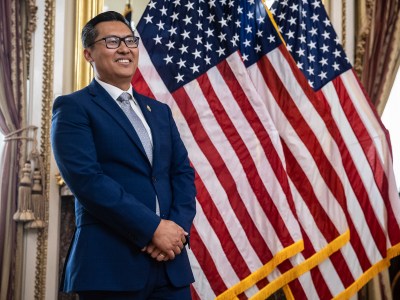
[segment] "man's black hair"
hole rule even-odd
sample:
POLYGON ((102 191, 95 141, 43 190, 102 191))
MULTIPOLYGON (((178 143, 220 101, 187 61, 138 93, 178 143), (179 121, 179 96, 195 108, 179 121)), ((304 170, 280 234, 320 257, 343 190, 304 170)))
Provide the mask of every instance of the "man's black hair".
POLYGON ((108 11, 101 13, 96 16, 86 23, 82 30, 81 37, 83 47, 86 48, 93 44, 95 41, 98 35, 98 33, 95 27, 98 24, 102 22, 115 21, 119 21, 123 23, 133 32, 129 22, 124 18, 124 16, 117 12, 113 11, 108 11))

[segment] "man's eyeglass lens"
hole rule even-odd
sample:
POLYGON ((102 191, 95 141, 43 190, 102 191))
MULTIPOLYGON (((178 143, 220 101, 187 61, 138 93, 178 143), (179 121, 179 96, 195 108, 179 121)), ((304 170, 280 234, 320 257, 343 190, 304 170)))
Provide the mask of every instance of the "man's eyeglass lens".
POLYGON ((122 38, 114 36, 110 37, 102 38, 105 40, 106 46, 107 48, 111 49, 115 49, 119 47, 121 43, 121 41, 125 41, 124 42, 128 48, 137 48, 139 43, 139 38, 137 37, 128 37, 122 38))

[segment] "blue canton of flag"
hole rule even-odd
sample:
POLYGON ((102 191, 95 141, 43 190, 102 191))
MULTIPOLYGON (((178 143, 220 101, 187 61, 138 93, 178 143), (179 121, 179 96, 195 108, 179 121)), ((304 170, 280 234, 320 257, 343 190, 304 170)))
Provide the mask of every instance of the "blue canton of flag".
POLYGON ((249 0, 245 1, 221 0, 204 0, 194 1, 178 0, 166 2, 166 1, 153 1, 149 3, 137 28, 146 50, 152 54, 151 60, 171 93, 186 84, 227 58, 232 53, 239 50, 246 67, 252 64, 265 54, 281 44, 280 40, 271 22, 261 1, 249 0))
POLYGON ((289 50, 296 61, 298 67, 307 78, 311 87, 315 90, 319 90, 327 83, 340 74, 352 68, 328 17, 321 1, 317 0, 310 1, 304 0, 298 4, 292 3, 289 7, 288 0, 275 1, 271 8, 271 13, 273 14, 289 50))

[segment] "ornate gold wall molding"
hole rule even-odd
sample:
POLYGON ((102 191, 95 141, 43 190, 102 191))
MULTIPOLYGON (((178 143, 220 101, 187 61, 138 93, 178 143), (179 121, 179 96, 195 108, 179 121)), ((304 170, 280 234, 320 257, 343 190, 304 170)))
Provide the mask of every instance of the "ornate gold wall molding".
POLYGON ((93 73, 92 69, 90 65, 84 58, 81 43, 81 31, 83 27, 89 20, 102 11, 104 1, 102 0, 93 1, 81 0, 77 0, 76 5, 76 12, 75 47, 75 67, 74 74, 76 74, 74 85, 74 90, 80 89, 88 85, 93 77, 93 73))
POLYGON ((356 41, 355 58, 354 69, 359 78, 361 78, 363 66, 363 60, 366 49, 368 46, 366 42, 372 27, 372 20, 374 12, 374 0, 358 0, 355 14, 357 18, 356 29, 356 41))
POLYGON ((48 231, 48 223, 49 217, 48 212, 50 177, 50 159, 51 155, 50 138, 50 133, 51 111, 53 96, 53 81, 54 59, 54 29, 55 7, 55 1, 51 0, 45 0, 44 35, 46 38, 44 42, 43 59, 42 101, 41 130, 41 153, 43 157, 44 171, 43 186, 44 190, 45 212, 44 220, 46 225, 43 229, 38 231, 37 244, 36 270, 35 283, 35 291, 34 300, 41 300, 45 298, 46 284, 47 251, 48 231))

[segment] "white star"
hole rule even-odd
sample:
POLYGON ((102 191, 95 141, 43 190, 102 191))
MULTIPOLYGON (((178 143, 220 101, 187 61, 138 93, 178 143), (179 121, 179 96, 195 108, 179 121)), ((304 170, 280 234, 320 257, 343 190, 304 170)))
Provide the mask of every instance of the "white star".
POLYGON ((204 45, 206 49, 206 51, 211 51, 212 49, 212 44, 211 44, 207 41, 208 42, 204 45))
POLYGON ((286 31, 286 35, 288 39, 294 38, 294 32, 290 30, 287 32, 286 31))
POLYGON ((336 58, 341 56, 341 52, 337 49, 335 49, 335 51, 333 53, 335 57, 336 58))
POLYGON ((176 29, 177 31, 177 27, 172 27, 167 31, 169 32, 171 36, 177 34, 176 29))
POLYGON ((202 36, 201 38, 198 34, 197 37, 193 40, 196 40, 196 44, 200 44, 198 43, 202 44, 202 36))
POLYGON ((208 3, 210 8, 215 7, 216 7, 215 2, 215 0, 209 0, 209 2, 208 3))
POLYGON ((317 35, 317 28, 312 27, 310 31, 308 32, 312 35, 311 36, 317 35))
POLYGON ((248 2, 250 5, 254 5, 254 0, 248 0, 248 2))
POLYGON ((242 57, 242 58, 243 61, 247 61, 248 59, 248 55, 247 54, 243 54, 242 57))
POLYGON ((339 71, 340 69, 340 65, 335 62, 332 66, 333 67, 335 71, 339 71))
POLYGON ((285 20, 285 13, 281 12, 281 13, 278 17, 278 18, 281 22, 284 18, 285 20))
POLYGON ((228 7, 233 7, 234 5, 234 0, 231 0, 228 5, 230 6, 228 7))
POLYGON ((292 52, 292 45, 288 44, 287 43, 286 47, 289 52, 292 52))
POLYGON ((186 17, 182 20, 186 23, 184 24, 187 25, 190 23, 191 25, 192 22, 191 21, 192 17, 189 17, 187 14, 186 17))
POLYGON ((167 57, 163 59, 166 61, 166 64, 171 63, 172 63, 172 58, 174 57, 167 55, 167 57))
POLYGON ((175 42, 169 41, 166 45, 168 48, 168 50, 171 50, 172 47, 174 50, 175 47, 174 46, 175 42))
POLYGON ((310 41, 308 45, 308 46, 310 49, 311 50, 315 48, 316 50, 316 42, 310 41))
POLYGON ((189 68, 192 69, 192 73, 195 74, 193 73, 199 72, 199 67, 201 66, 193 64, 193 66, 189 68))
POLYGON ((243 43, 245 47, 250 47, 250 45, 251 41, 246 39, 243 43))
POLYGON ((236 47, 237 45, 237 41, 235 39, 231 39, 230 42, 232 43, 233 47, 236 47))
POLYGON ((152 0, 148 5, 150 8, 151 9, 155 9, 156 5, 156 2, 155 4, 152 0))
POLYGON ((238 14, 242 14, 243 12, 243 8, 240 6, 237 8, 238 14))
POLYGON ((205 32, 207 35, 207 37, 214 36, 213 31, 215 31, 210 28, 207 28, 209 29, 205 32))
POLYGON ((324 53, 329 51, 329 47, 330 46, 323 44, 323 46, 319 48, 324 52, 322 53, 324 53))
POLYGON ((297 11, 298 11, 298 4, 297 6, 294 2, 291 7, 290 7, 292 11, 292 12, 297 11))
POLYGON ((270 10, 271 14, 275 16, 276 12, 276 8, 275 7, 271 7, 270 10))
POLYGON ((167 15, 167 7, 166 9, 164 5, 161 10, 160 8, 161 15, 167 15))
POLYGON ((297 66, 299 69, 303 69, 303 63, 297 62, 297 66))
POLYGON ((313 88, 313 82, 308 80, 309 85, 313 88))
POLYGON ((194 50, 196 51, 191 54, 193 54, 195 59, 198 58, 202 57, 201 56, 201 51, 200 51, 197 49, 194 50))
POLYGON ((324 72, 320 71, 322 72, 317 76, 319 76, 321 81, 322 81, 322 80, 327 78, 326 74, 327 76, 327 74, 328 73, 324 72))
POLYGON ((154 38, 152 39, 155 40, 155 44, 161 44, 161 41, 162 37, 161 37, 157 34, 158 35, 154 38))
POLYGON ((297 38, 299 39, 301 43, 306 43, 306 38, 303 34, 299 37, 297 38))
POLYGON ((198 21, 198 23, 196 25, 199 31, 204 29, 201 27, 203 26, 202 22, 198 21))
POLYGON ((247 25, 247 27, 245 29, 247 33, 251 33, 252 31, 252 27, 249 25, 247 25))
POLYGON ((258 38, 259 37, 262 37, 263 35, 263 31, 262 30, 258 30, 256 34, 258 38))
POLYGON ((207 55, 204 59, 207 65, 211 64, 211 57, 210 59, 207 55))
POLYGON ((199 16, 203 16, 203 10, 199 8, 197 11, 199 16))
POLYGON ((267 36, 267 38, 271 44, 272 43, 275 42, 275 36, 271 34, 268 38, 267 36))
POLYGON ((207 18, 209 22, 210 23, 214 21, 215 15, 212 15, 212 14, 207 17, 207 18))
POLYGON ((324 40, 327 39, 331 38, 330 37, 330 33, 326 31, 323 31, 325 32, 321 35, 324 37, 324 40))
POLYGON ((226 0, 220 0, 220 2, 222 6, 226 5, 226 0))
POLYGON ((282 2, 281 0, 281 5, 285 7, 286 6, 288 6, 288 0, 283 0, 282 2))
POLYGON ((183 38, 184 41, 185 39, 190 37, 189 36, 190 32, 185 30, 183 31, 185 32, 181 33, 181 35, 183 38))
POLYGON ((175 78, 177 81, 178 84, 179 82, 184 80, 183 79, 184 76, 179 73, 178 74, 175 78))
POLYGON ((331 26, 331 24, 328 18, 324 18, 326 19, 322 22, 325 24, 326 28, 327 27, 331 26))
POLYGON ((305 52, 304 54, 305 50, 300 48, 296 51, 296 54, 297 52, 299 57, 304 56, 305 56, 305 52))
POLYGON ((216 52, 218 52, 219 56, 219 57, 223 55, 225 55, 225 49, 224 49, 220 47, 216 52))
POLYGON ((194 3, 190 2, 189 2, 185 5, 183 6, 187 7, 188 12, 190 9, 195 9, 193 7, 194 3))
POLYGON ((320 2, 317 0, 316 0, 312 3, 312 7, 313 5, 315 10, 317 7, 320 7, 320 2))
POLYGON ((265 17, 264 17, 260 15, 257 19, 257 20, 259 24, 263 24, 264 22, 265 17))
POLYGON ((254 13, 252 12, 248 12, 247 15, 248 19, 253 19, 254 17, 254 13))
POLYGON ((304 18, 307 17, 307 11, 304 9, 302 9, 302 15, 304 18))
POLYGON ((161 19, 158 24, 156 24, 158 27, 159 32, 160 30, 164 30, 164 27, 165 23, 163 23, 162 24, 161 19))
POLYGON ((310 63, 313 62, 315 62, 315 56, 311 54, 309 54, 308 59, 310 63))
POLYGON ((337 45, 340 44, 340 40, 338 36, 335 38, 335 41, 337 45))
POLYGON ((220 40, 221 43, 223 40, 226 40, 226 33, 222 33, 222 31, 218 37, 220 40))
POLYGON ((186 60, 184 61, 181 57, 179 62, 176 63, 178 64, 180 69, 183 67, 186 67, 186 60))
POLYGON ((189 47, 182 44, 181 48, 178 49, 181 51, 181 54, 186 53, 184 52, 188 53, 187 48, 189 47))
POLYGON ((235 21, 236 27, 241 28, 241 22, 242 21, 239 20, 235 21))
POLYGON ((314 21, 312 22, 317 22, 319 17, 320 16, 316 14, 312 14, 314 15, 310 18, 314 21))
POLYGON ((172 20, 174 21, 178 19, 179 18, 179 14, 176 12, 174 12, 171 16, 172 20))
POLYGON ((146 24, 151 23, 152 23, 152 20, 153 16, 150 16, 148 13, 146 17, 143 18, 146 20, 146 24))
POLYGON ((224 28, 222 27, 227 26, 227 20, 226 20, 223 18, 222 17, 220 21, 217 22, 221 24, 221 28, 224 28))
POLYGON ((326 58, 321 58, 321 60, 319 62, 322 66, 327 65, 328 65, 328 59, 326 58))
POLYGON ((303 20, 302 23, 300 25, 302 29, 302 30, 306 30, 306 25, 303 20))
POLYGON ((261 51, 261 46, 259 45, 257 45, 254 49, 256 52, 257 53, 261 51))
POLYGON ((173 2, 175 5, 175 7, 179 5, 180 5, 180 0, 176 0, 173 2))
POLYGON ((295 18, 292 16, 288 21, 290 24, 292 26, 296 24, 296 18, 295 18))
POLYGON ((310 65, 308 69, 307 70, 307 71, 309 75, 314 75, 314 70, 313 67, 312 69, 310 65))

